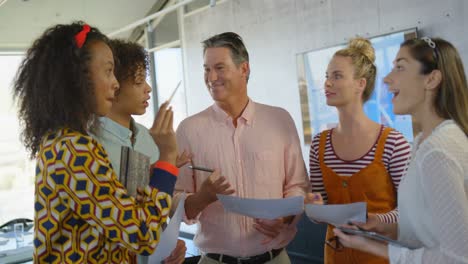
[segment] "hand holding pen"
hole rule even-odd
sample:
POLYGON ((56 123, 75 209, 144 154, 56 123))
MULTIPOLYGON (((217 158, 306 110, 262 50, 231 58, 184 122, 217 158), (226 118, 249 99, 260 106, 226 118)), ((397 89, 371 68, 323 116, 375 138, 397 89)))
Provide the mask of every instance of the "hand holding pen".
POLYGON ((194 170, 204 171, 212 174, 205 180, 203 182, 200 188, 197 192, 203 199, 207 204, 217 201, 218 199, 216 195, 217 194, 229 195, 235 193, 235 190, 231 188, 230 184, 224 176, 220 176, 220 171, 202 167, 200 167, 191 165, 190 168, 194 170))
POLYGON ((168 109, 169 102, 164 102, 161 106, 156 116, 153 124, 149 131, 150 134, 158 147, 160 151, 160 160, 166 161, 175 164, 177 155, 177 146, 175 132, 173 128, 173 112, 170 106, 168 109))
POLYGON ((193 170, 197 170, 207 172, 213 173, 215 170, 203 167, 190 165, 189 168, 193 170))

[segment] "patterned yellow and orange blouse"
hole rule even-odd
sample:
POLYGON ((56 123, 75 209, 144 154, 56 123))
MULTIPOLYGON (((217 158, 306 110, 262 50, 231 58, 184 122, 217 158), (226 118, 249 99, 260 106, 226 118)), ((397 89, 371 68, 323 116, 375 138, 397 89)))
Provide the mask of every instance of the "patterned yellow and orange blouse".
POLYGON ((101 145, 91 137, 69 129, 63 129, 44 137, 37 157, 35 201, 34 256, 34 263, 136 263, 136 254, 150 255, 159 242, 161 227, 166 221, 171 205, 171 197, 176 179, 177 169, 171 165, 163 162, 157 163, 150 177, 150 184, 143 189, 147 198, 143 203, 138 203, 134 198, 129 196, 123 185, 117 180, 105 151, 101 145))

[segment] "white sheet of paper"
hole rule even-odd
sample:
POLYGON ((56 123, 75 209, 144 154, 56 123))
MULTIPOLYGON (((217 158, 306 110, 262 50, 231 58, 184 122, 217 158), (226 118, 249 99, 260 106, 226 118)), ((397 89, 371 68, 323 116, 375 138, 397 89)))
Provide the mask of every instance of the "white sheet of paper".
POLYGON ((181 198, 175 212, 166 228, 163 232, 160 237, 160 241, 157 247, 155 252, 149 256, 148 263, 153 264, 159 264, 172 253, 176 246, 179 235, 179 231, 181 222, 184 214, 184 206, 186 195, 185 197, 185 193, 181 198))
POLYGON ((240 198, 241 197, 222 195, 218 194, 217 196, 226 211, 235 213, 254 218, 275 220, 276 218, 299 214, 303 212, 304 204, 304 198, 299 196, 279 199, 262 199, 240 198))
POLYGON ((305 212, 308 217, 312 220, 321 222, 325 222, 336 226, 346 224, 350 221, 359 222, 365 223, 367 215, 367 204, 364 202, 357 202, 359 203, 343 204, 323 205, 319 205, 307 204, 305 207, 305 212))

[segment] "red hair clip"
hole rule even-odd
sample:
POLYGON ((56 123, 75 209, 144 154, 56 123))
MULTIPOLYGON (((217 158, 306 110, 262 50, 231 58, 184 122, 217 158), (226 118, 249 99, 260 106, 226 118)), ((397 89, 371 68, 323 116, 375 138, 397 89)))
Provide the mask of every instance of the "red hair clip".
POLYGON ((80 32, 76 34, 74 38, 75 38, 76 44, 78 48, 81 48, 84 44, 86 40, 87 35, 90 31, 90 29, 91 29, 89 25, 85 24, 80 32))

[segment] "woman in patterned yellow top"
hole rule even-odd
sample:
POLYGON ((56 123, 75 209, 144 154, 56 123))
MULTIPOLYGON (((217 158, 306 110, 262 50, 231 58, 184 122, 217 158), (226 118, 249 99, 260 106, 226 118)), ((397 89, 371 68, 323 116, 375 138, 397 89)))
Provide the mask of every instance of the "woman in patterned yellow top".
POLYGON ((114 58, 106 37, 95 28, 79 22, 68 25, 58 25, 48 29, 34 42, 20 68, 14 88, 14 95, 19 104, 19 115, 24 126, 23 136, 24 144, 37 161, 35 184, 35 208, 34 263, 136 263, 136 254, 151 254, 159 241, 161 226, 166 220, 171 204, 171 196, 178 171, 175 166, 176 150, 175 134, 172 128, 173 113, 166 105, 162 106, 150 131, 160 151, 160 159, 154 165, 149 185, 143 191, 148 198, 139 202, 128 195, 124 187, 117 180, 104 148, 85 132, 90 129, 96 116, 104 116, 110 111, 118 83, 114 75, 114 58))

